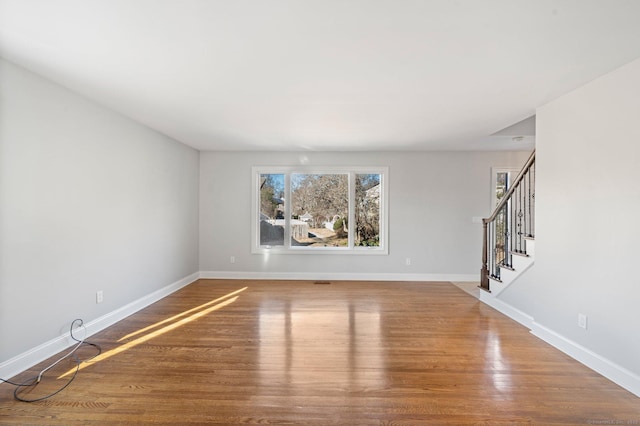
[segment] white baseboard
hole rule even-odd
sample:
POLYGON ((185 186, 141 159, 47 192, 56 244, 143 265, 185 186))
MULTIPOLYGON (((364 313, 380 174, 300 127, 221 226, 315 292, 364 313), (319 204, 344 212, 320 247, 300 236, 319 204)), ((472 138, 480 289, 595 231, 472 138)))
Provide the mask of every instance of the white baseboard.
POLYGON ((258 272, 236 271, 200 271, 200 278, 207 279, 240 279, 271 280, 351 280, 358 281, 362 280, 371 281, 433 281, 446 282, 450 281, 459 282, 477 282, 479 278, 477 274, 413 274, 391 273, 334 273, 300 272, 295 273, 285 272, 258 272))
MULTIPOLYGON (((169 285, 124 306, 84 324, 86 331, 86 338, 114 324, 123 319, 195 281, 199 278, 199 273, 196 272, 169 285)), ((10 359, 0 363, 0 377, 8 379, 22 372, 56 354, 70 347, 76 343, 71 337, 69 332, 48 341, 10 359)))
POLYGON ((534 322, 531 333, 551 345, 620 386, 637 396, 640 397, 640 376, 620 366, 596 353, 561 335, 550 329, 534 322))
POLYGON ((480 290, 480 300, 493 308, 529 329, 532 329, 534 322, 534 318, 499 299, 495 298, 495 297, 483 290, 480 290))

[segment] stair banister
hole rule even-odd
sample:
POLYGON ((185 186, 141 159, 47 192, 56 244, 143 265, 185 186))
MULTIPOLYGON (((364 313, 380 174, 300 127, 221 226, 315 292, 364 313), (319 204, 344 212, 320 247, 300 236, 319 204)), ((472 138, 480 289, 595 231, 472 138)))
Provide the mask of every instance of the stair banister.
MULTIPOLYGON (((532 166, 535 162, 535 150, 534 150, 504 196, 501 199, 490 216, 482 220, 483 226, 482 268, 481 269, 480 288, 490 292, 489 278, 490 274, 488 266, 489 254, 489 224, 493 223, 501 212, 505 211, 508 206, 508 204, 516 190, 520 187, 520 184, 528 174, 532 166)), ((494 234, 492 240, 496 239, 494 234)), ((531 204, 531 199, 527 201, 531 204)), ((530 181, 529 188, 532 186, 530 181)))

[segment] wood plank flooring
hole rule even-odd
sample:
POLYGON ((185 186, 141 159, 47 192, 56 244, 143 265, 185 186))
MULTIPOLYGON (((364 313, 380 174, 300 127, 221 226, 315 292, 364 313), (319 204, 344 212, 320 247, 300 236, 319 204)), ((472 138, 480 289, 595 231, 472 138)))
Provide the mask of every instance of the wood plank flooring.
MULTIPOLYGON (((103 346, 102 356, 83 364, 75 380, 62 392, 42 402, 26 403, 13 400, 13 387, 0 383, 0 424, 66 425, 89 424, 281 424, 490 425, 640 424, 640 399, 531 335, 529 331, 448 282, 333 282, 321 285, 303 281, 280 281, 200 280, 88 339, 103 346)), ((24 397, 33 398, 46 394, 69 378, 58 378, 73 367, 72 362, 63 362, 24 397)), ((25 380, 50 363, 46 362, 14 379, 25 380)), ((82 349, 80 357, 91 357, 92 347, 82 349)))

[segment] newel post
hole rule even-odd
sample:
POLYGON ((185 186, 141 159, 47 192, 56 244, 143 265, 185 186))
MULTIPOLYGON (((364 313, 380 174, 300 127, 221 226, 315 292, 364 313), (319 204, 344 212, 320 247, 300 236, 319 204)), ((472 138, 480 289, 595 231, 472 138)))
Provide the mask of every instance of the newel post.
POLYGON ((490 291, 489 284, 488 258, 488 253, 487 249, 488 243, 488 224, 486 220, 487 219, 483 219, 483 232, 482 255, 482 265, 481 272, 480 283, 479 287, 486 291, 490 291))

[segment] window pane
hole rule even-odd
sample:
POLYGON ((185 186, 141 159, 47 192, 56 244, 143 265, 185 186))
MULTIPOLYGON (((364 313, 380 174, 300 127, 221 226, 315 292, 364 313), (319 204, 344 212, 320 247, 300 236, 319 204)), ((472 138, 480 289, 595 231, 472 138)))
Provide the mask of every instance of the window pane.
POLYGON ((348 247, 348 242, 347 220, 348 216, 348 174, 297 174, 293 173, 291 177, 291 225, 292 245, 296 246, 319 247, 348 247))
POLYGON ((284 228, 285 224, 284 213, 285 209, 284 188, 284 174, 260 174, 260 212, 259 221, 260 225, 259 229, 260 237, 259 241, 261 246, 284 246, 284 228))
POLYGON ((497 205, 508 190, 508 172, 498 172, 496 175, 496 189, 495 187, 496 192, 495 205, 497 205))
POLYGON ((380 246, 380 222, 381 216, 380 212, 381 206, 381 174, 357 174, 355 192, 356 196, 355 205, 355 212, 356 226, 354 238, 355 238, 355 246, 380 246))

